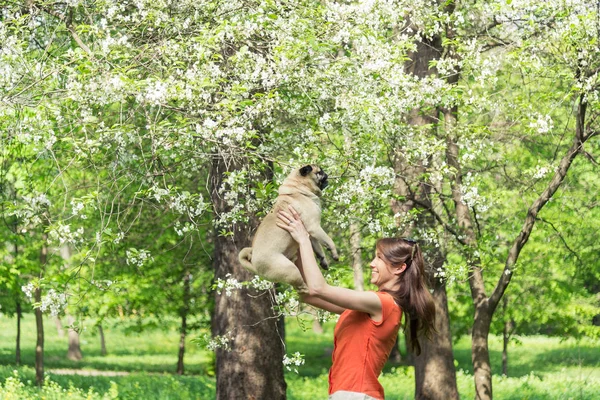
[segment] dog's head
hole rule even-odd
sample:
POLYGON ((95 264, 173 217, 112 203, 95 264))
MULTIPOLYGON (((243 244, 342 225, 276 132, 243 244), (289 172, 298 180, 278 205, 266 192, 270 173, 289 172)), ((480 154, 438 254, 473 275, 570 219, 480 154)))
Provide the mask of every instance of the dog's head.
POLYGON ((301 179, 306 179, 311 181, 321 190, 325 189, 328 184, 328 175, 319 167, 315 165, 305 165, 299 169, 299 175, 301 179))

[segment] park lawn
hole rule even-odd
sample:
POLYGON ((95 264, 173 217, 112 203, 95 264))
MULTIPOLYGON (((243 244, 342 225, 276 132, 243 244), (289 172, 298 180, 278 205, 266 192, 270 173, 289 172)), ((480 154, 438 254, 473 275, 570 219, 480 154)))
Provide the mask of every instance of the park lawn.
MULTIPOLYGON (((84 331, 81 338, 84 360, 77 362, 66 360, 67 339, 58 337, 53 321, 49 319, 45 321, 46 341, 46 370, 51 381, 41 393, 34 385, 34 353, 35 333, 33 315, 28 314, 23 321, 22 354, 23 367, 14 367, 15 319, 0 316, 0 399, 54 398, 183 399, 213 399, 215 391, 215 378, 211 375, 213 355, 193 343, 188 343, 186 351, 186 376, 173 375, 177 358, 178 335, 176 327, 149 330, 142 333, 126 333, 117 320, 105 328, 108 356, 101 356, 98 334, 93 330, 84 331), (126 376, 102 376, 59 375, 52 373, 52 369, 67 369, 133 372, 126 376)), ((600 391, 600 348, 597 343, 587 340, 578 341, 538 336, 520 338, 522 343, 509 346, 509 377, 502 377, 498 373, 501 369, 501 337, 490 336, 490 353, 494 375, 494 396, 499 399, 595 399, 600 391)), ((293 371, 286 371, 289 400, 327 399, 327 372, 331 362, 333 323, 325 323, 323 334, 314 333, 307 323, 303 330, 295 319, 289 317, 286 327, 288 355, 298 351, 305 356, 306 363, 298 369, 298 375, 293 371)), ((380 379, 386 391, 386 399, 414 399, 414 370, 410 367, 399 365, 388 365, 380 379)), ((474 396, 469 337, 464 337, 454 346, 460 397, 468 400, 474 396)))

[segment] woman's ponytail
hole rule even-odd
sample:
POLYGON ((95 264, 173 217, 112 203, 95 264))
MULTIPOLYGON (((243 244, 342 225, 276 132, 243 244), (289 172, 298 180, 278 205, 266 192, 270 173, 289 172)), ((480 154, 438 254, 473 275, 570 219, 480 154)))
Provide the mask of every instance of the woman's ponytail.
POLYGON ((432 296, 426 284, 425 275, 425 264, 421 250, 417 242, 409 239, 385 238, 377 241, 377 248, 382 253, 385 260, 394 267, 399 267, 406 262, 406 269, 400 274, 398 279, 400 286, 398 290, 389 292, 405 314, 405 323, 404 330, 407 337, 410 350, 418 355, 422 352, 418 336, 430 337, 435 328, 435 304, 432 296))

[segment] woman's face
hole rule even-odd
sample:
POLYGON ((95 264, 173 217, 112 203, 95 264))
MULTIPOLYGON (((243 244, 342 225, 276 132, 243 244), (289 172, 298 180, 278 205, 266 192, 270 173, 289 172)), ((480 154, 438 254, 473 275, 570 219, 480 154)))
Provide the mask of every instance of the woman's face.
POLYGON ((398 268, 394 268, 387 263, 383 258, 383 256, 380 251, 376 248, 375 258, 370 262, 371 274, 371 278, 370 282, 380 288, 384 285, 385 286, 389 286, 395 283, 398 275, 393 272, 393 270, 398 270, 398 268))

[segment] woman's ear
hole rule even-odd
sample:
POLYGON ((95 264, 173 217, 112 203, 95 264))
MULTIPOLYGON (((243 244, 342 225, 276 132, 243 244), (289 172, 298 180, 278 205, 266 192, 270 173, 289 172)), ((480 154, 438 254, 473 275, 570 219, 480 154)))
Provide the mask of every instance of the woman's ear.
POLYGON ((407 267, 407 265, 408 264, 404 263, 399 267, 398 266, 394 272, 395 275, 399 275, 403 272, 404 272, 407 267))

